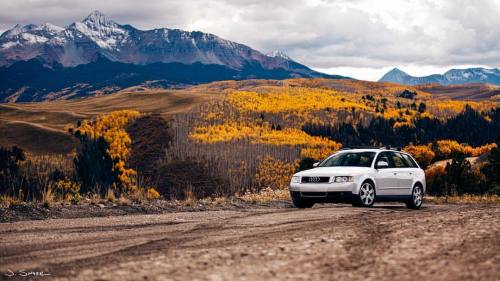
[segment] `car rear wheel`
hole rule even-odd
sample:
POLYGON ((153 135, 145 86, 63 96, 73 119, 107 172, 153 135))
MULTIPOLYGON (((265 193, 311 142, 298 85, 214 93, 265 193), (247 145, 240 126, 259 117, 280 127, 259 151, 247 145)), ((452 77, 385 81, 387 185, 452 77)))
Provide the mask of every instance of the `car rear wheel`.
POLYGON ((300 198, 293 198, 292 201, 294 207, 299 208, 311 208, 313 207, 315 203, 314 201, 300 198))
POLYGON ((408 208, 415 209, 420 209, 423 203, 423 190, 421 186, 419 185, 415 185, 412 191, 411 200, 407 201, 406 204, 408 208))
POLYGON ((372 207, 375 201, 375 188, 374 186, 371 182, 367 181, 362 184, 358 195, 355 199, 353 203, 353 206, 362 207, 372 207))

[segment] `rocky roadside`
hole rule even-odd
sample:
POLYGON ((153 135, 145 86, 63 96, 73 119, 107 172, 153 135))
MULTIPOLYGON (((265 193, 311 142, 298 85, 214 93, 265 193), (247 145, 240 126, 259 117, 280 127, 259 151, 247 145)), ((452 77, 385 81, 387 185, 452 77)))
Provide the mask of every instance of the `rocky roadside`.
POLYGON ((176 212, 194 212, 214 210, 234 210, 252 208, 291 208, 290 202, 277 200, 263 203, 250 203, 234 197, 221 200, 211 199, 187 201, 169 200, 150 200, 138 202, 112 202, 104 200, 97 201, 88 199, 83 200, 75 204, 68 202, 57 202, 49 204, 45 203, 25 202, 12 203, 7 206, 0 206, 0 223, 31 220, 60 219, 117 216, 140 214, 158 214, 176 212))

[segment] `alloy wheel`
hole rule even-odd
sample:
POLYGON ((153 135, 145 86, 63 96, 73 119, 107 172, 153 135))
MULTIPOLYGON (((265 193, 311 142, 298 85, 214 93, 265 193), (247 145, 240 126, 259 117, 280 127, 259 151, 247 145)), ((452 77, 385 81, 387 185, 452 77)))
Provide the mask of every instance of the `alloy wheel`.
POLYGON ((365 184, 364 182, 360 189, 360 199, 363 205, 368 206, 372 205, 374 201, 375 197, 375 191, 374 186, 367 182, 365 184))
POLYGON ((421 190, 420 186, 415 186, 414 190, 413 191, 413 201, 414 205, 418 207, 422 204, 423 200, 422 188, 421 190))

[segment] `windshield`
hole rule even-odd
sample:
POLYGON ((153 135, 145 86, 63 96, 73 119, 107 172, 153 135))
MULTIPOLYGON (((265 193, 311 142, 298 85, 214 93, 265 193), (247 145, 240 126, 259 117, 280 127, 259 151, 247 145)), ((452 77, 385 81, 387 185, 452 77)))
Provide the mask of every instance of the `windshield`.
POLYGON ((336 167, 340 166, 359 167, 371 167, 372 162, 376 153, 367 151, 368 152, 341 152, 336 154, 329 158, 328 158, 318 165, 320 167, 336 167))

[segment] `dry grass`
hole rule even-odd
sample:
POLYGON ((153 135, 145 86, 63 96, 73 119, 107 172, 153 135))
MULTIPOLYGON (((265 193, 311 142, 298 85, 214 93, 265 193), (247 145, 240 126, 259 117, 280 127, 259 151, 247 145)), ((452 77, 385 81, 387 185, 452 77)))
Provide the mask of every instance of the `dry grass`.
POLYGON ((0 198, 0 208, 8 208, 12 206, 21 204, 22 202, 20 199, 5 195, 1 195, 0 198))
POLYGON ((116 198, 113 190, 112 189, 108 189, 107 193, 106 194, 105 199, 110 202, 115 202, 116 200, 116 198))
POLYGON ((161 197, 159 193, 155 188, 151 187, 152 188, 148 188, 146 192, 146 198, 150 200, 160 199, 159 198, 161 197))
POLYGON ((142 203, 156 201, 154 200, 158 200, 162 197, 155 188, 151 187, 146 189, 144 188, 135 188, 134 190, 130 190, 127 194, 123 194, 119 197, 115 196, 113 191, 109 189, 105 198, 107 202, 115 203, 121 205, 130 205, 132 202, 140 204, 142 203))
POLYGON ((202 94, 200 89, 196 90, 156 90, 146 89, 142 91, 123 91, 110 95, 82 99, 66 100, 38 103, 0 104, 0 145, 7 146, 16 145, 34 154, 57 153, 69 153, 74 150, 77 144, 76 140, 67 133, 68 128, 74 127, 78 121, 91 118, 114 111, 127 109, 132 110, 137 110, 143 113, 154 113, 164 116, 187 111, 195 105, 203 102, 208 98, 207 94, 202 94))
MULTIPOLYGON (((65 132, 44 127, 34 123, 29 123, 14 121, 7 122, 0 120, 0 146, 11 147, 9 146, 16 145, 22 148, 26 151, 37 154, 65 154, 69 153, 76 148, 78 141, 69 134, 65 132)), ((2 114, 0 110, 0 118, 1 120, 2 114)))
POLYGON ((440 98, 462 99, 473 100, 481 100, 488 99, 500 94, 500 87, 494 85, 475 83, 477 84, 450 85, 446 86, 437 84, 433 84, 421 85, 416 86, 417 89, 430 93, 435 97, 440 98))
POLYGON ((275 190, 268 188, 266 188, 258 193, 252 193, 248 192, 236 197, 247 203, 266 203, 274 201, 290 201, 290 193, 288 189, 281 189, 275 190))

